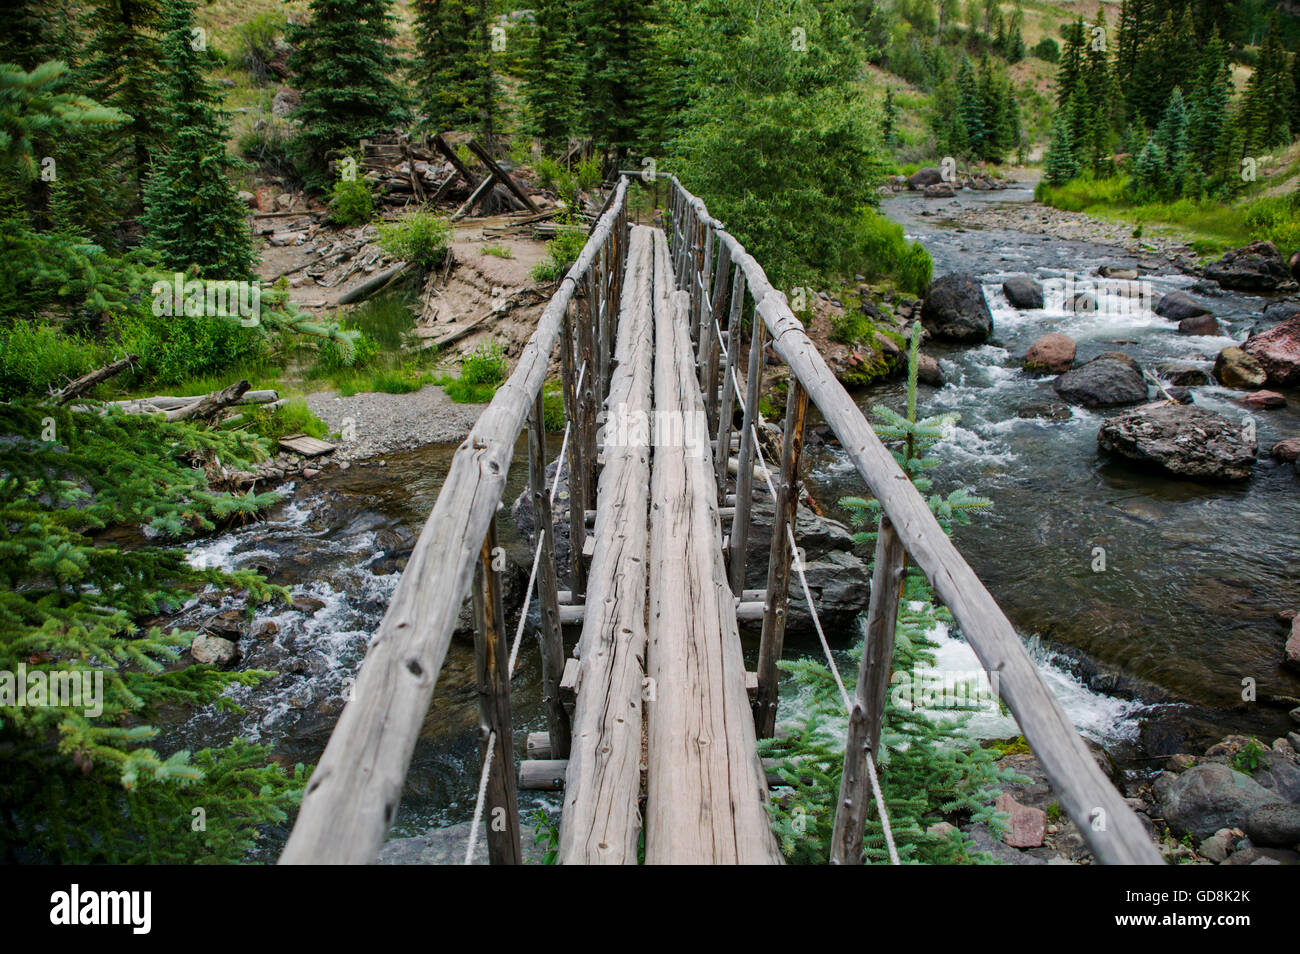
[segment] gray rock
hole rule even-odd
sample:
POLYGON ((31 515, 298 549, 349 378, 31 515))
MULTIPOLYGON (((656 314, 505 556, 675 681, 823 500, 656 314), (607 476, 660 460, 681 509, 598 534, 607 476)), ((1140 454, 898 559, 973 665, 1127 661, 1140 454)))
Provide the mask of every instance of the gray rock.
POLYGON ((1274 245, 1267 241, 1256 241, 1229 253, 1204 268, 1204 276, 1215 281, 1225 288, 1249 291, 1270 291, 1287 284, 1292 280, 1286 263, 1274 245))
POLYGON ((922 324, 936 339, 975 343, 987 340, 992 333, 993 320, 979 281, 970 273, 951 273, 933 282, 922 308, 922 324))
POLYGON ((1200 843, 1199 852, 1202 856, 1218 864, 1226 860, 1239 838, 1231 829, 1223 828, 1200 843))
POLYGON ((1292 848, 1300 843, 1300 806, 1296 805, 1276 803, 1264 805, 1253 811, 1247 819, 1244 828, 1254 845, 1263 847, 1292 848))
POLYGON ((952 185, 946 182, 942 182, 925 186, 923 193, 925 198, 953 198, 955 195, 955 191, 952 185))
POLYGON ((196 663, 201 664, 220 666, 225 666, 235 661, 239 655, 238 646, 233 642, 224 638, 205 634, 201 634, 194 639, 190 648, 191 655, 196 663))
POLYGON ((1041 309, 1044 305, 1044 290, 1042 284, 1027 276, 1015 276, 1003 282, 1003 290, 1009 302, 1018 309, 1041 309))
POLYGON ((1258 388, 1267 383, 1268 377, 1263 367, 1257 359, 1238 347, 1231 346, 1222 350, 1216 359, 1214 366, 1214 376, 1225 386, 1235 388, 1258 388))
POLYGON ((1155 787, 1161 813, 1174 835, 1179 838, 1188 833, 1198 840, 1206 839, 1220 830, 1241 823, 1263 805, 1281 801, 1276 794, 1267 790, 1249 777, 1218 763, 1205 763, 1193 767, 1179 774, 1162 773, 1156 780, 1155 787))
POLYGON ((945 182, 939 169, 932 167, 923 167, 906 179, 907 185, 910 190, 923 190, 928 186, 939 184, 945 182))
POLYGON ((946 383, 946 377, 938 361, 933 356, 923 353, 918 353, 918 380, 923 383, 936 388, 942 388, 946 383))
POLYGON ((1191 362, 1173 361, 1166 361, 1158 364, 1156 368, 1157 373, 1171 384, 1181 386, 1198 386, 1210 383, 1210 375, 1204 368, 1191 362))
POLYGON ((1217 319, 1210 313, 1181 319, 1178 324, 1178 333, 1187 335, 1202 336, 1221 336, 1223 331, 1217 319))
POLYGON ((1053 384, 1054 389, 1064 400, 1090 407, 1103 407, 1139 403, 1148 399, 1148 389, 1140 367, 1131 357, 1119 352, 1106 352, 1081 366, 1059 376, 1053 384))
POLYGON ((1183 291, 1173 291, 1164 295, 1153 309, 1155 313, 1172 321, 1180 322, 1187 319, 1211 314, 1210 309, 1183 291))
POLYGON ((1110 418, 1103 423, 1097 436, 1100 450, 1158 467, 1169 474, 1182 478, 1231 481, 1248 479, 1252 475, 1257 445, 1254 436, 1247 433, 1239 422, 1192 405, 1171 404, 1161 401, 1141 406, 1110 418))
POLYGON ((1300 317, 1300 302, 1286 300, 1272 302, 1263 310, 1262 320, 1269 325, 1275 325, 1292 318, 1300 317))

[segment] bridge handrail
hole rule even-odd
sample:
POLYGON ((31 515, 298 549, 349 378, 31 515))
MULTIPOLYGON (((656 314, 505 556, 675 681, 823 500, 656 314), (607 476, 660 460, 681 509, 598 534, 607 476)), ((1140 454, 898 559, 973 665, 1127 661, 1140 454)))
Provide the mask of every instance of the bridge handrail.
MULTIPOLYGON (((702 227, 727 247, 730 262, 740 269, 756 308, 771 336, 771 344, 822 413, 914 561, 952 615, 988 673, 997 673, 997 686, 1063 805, 1100 862, 1112 864, 1162 864, 1162 858, 1134 812, 1104 775, 1033 662, 1010 621, 938 523, 926 503, 822 358, 782 294, 772 286, 761 266, 707 209, 703 201, 686 190, 675 175, 659 175, 670 180, 676 193, 675 215, 690 214, 692 228, 702 227)), ((666 224, 676 234, 676 222, 666 224)), ((702 257, 707 270, 708 252, 702 257)))
POLYGON ((450 643, 457 616, 470 589, 481 548, 500 504, 516 443, 542 389, 550 361, 575 289, 625 222, 627 178, 622 176, 580 255, 547 304, 509 379, 503 384, 454 455, 447 478, 418 539, 355 682, 354 690, 308 783, 296 822, 279 863, 369 863, 374 860, 394 820, 412 754, 450 643))

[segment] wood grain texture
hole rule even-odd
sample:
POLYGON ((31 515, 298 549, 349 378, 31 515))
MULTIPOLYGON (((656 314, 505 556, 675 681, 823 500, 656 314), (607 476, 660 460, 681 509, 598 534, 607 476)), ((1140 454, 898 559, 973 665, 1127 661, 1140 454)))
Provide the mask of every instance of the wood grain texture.
POLYGON ((607 404, 605 466, 599 478, 595 524, 591 535, 596 544, 588 574, 582 633, 578 645, 581 690, 576 701, 558 859, 560 864, 635 864, 641 827, 638 808, 645 647, 647 524, 650 460, 648 424, 651 408, 652 362, 652 229, 634 226, 617 328, 616 357, 607 404))
POLYGON ((730 589, 723 565, 712 460, 706 439, 689 446, 680 437, 683 419, 704 413, 689 332, 689 296, 685 291, 669 294, 668 253, 662 234, 656 231, 655 348, 655 418, 677 421, 678 439, 666 441, 657 433, 652 464, 649 664, 652 692, 648 707, 648 757, 645 858, 647 864, 731 864, 780 863, 781 857, 767 819, 765 777, 758 756, 745 683, 746 675, 730 589))

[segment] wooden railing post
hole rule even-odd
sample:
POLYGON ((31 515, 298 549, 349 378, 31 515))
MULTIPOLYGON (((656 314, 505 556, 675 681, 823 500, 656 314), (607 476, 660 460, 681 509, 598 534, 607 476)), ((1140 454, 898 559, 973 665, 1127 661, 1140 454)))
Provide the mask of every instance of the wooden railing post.
POLYGON ((476 673, 481 725, 481 763, 491 762, 485 800, 485 817, 489 858, 491 864, 522 864, 522 855, 512 737, 508 648, 504 627, 504 616, 499 576, 496 520, 494 516, 481 546, 473 597, 476 673))
POLYGON ((831 864, 861 864, 866 816, 871 797, 867 764, 867 758, 877 759, 891 669, 898 610, 904 570, 905 552, 902 542, 889 520, 882 515, 876 544, 866 633, 852 710, 850 714, 843 772, 831 843, 831 864))
POLYGON ((585 568, 582 555, 585 539, 586 484, 582 450, 584 438, 582 407, 577 387, 578 363, 574 358, 575 336, 571 310, 565 310, 561 338, 562 372, 566 412, 570 431, 567 449, 567 477, 569 504, 569 528, 571 583, 574 600, 579 599, 585 592, 585 568))
POLYGON ((581 408, 581 433, 583 480, 583 509, 593 509, 596 471, 596 443, 597 383, 601 374, 596 354, 594 284, 590 270, 586 273, 584 283, 586 287, 585 306, 578 315, 579 367, 585 366, 579 397, 581 408))
MULTIPOLYGON (((738 470, 736 484, 736 506, 730 539, 730 581, 733 594, 738 596, 743 592, 747 559, 747 549, 753 493, 754 426, 758 419, 758 405, 764 361, 765 325, 757 316, 752 324, 743 419, 738 459, 738 470)), ((738 326, 732 333, 738 333, 738 326)))
POLYGON ((742 312, 745 286, 743 274, 737 265, 734 270, 731 291, 727 346, 722 374, 722 393, 716 425, 717 451, 715 455, 715 466, 720 506, 725 503, 726 485, 736 393, 733 375, 733 370, 739 353, 740 331, 740 317, 742 312))
POLYGON ((789 380, 780 471, 777 484, 777 498, 773 521, 765 602, 766 606, 761 636, 757 671, 758 688, 755 700, 755 718, 758 737, 765 738, 774 735, 777 701, 777 664, 782 656, 785 627, 788 613, 789 585, 792 553, 786 527, 794 528, 797 513, 799 468, 808 399, 807 391, 792 373, 789 380))
POLYGON ((708 304, 705 319, 709 324, 707 337, 709 342, 708 351, 704 358, 704 396, 711 437, 717 437, 718 375, 722 344, 719 334, 722 326, 722 313, 726 306, 726 295, 729 290, 730 264, 729 247, 720 242, 712 288, 708 290, 708 304))
POLYGON ((535 533, 540 541, 541 550, 537 579, 541 624, 539 638, 542 666, 543 701, 546 709, 553 758, 567 758, 570 746, 569 717, 560 697, 560 687, 565 661, 562 634, 560 623, 554 543, 554 525, 546 479, 546 450, 544 392, 539 392, 534 405, 529 437, 529 475, 535 533))

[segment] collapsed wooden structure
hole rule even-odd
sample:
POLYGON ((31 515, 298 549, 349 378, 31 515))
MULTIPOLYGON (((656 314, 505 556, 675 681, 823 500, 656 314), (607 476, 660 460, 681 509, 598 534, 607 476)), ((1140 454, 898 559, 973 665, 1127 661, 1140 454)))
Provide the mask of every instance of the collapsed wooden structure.
POLYGON ((830 861, 858 864, 871 792, 872 755, 879 743, 904 558, 921 568, 989 673, 1096 857, 1104 863, 1159 863, 1161 858, 1135 815, 1107 780, 1040 676, 1018 635, 814 347, 782 296, 739 242, 672 175, 667 231, 629 224, 626 175, 620 177, 581 254, 547 305, 513 372, 461 446, 306 794, 282 863, 371 862, 395 817, 407 769, 464 598, 474 598, 485 800, 489 857, 496 864, 522 860, 510 704, 510 659, 496 558, 496 515, 518 436, 529 424, 529 476, 537 547, 533 569, 541 611, 540 646, 548 732, 530 740, 520 776, 565 790, 559 862, 636 864, 643 818, 647 863, 780 863, 766 814, 767 778, 755 740, 775 731, 777 683, 796 542, 793 531, 803 426, 810 402, 816 405, 882 510, 863 659, 851 705, 843 781, 830 861), (782 449, 770 475, 755 440, 759 390, 767 342, 791 370, 782 449), (557 343, 568 426, 561 455, 569 487, 568 514, 552 514, 541 391, 557 343), (755 463, 776 499, 766 590, 742 592, 755 463), (757 672, 746 673, 737 631, 738 615, 763 622, 757 672), (571 590, 559 591, 554 527, 568 518, 571 590), (737 405, 742 412, 734 493, 727 477, 737 405), (565 659, 561 624, 581 622, 574 656, 565 659), (748 356, 741 355, 741 319, 749 309, 754 317, 748 356))

